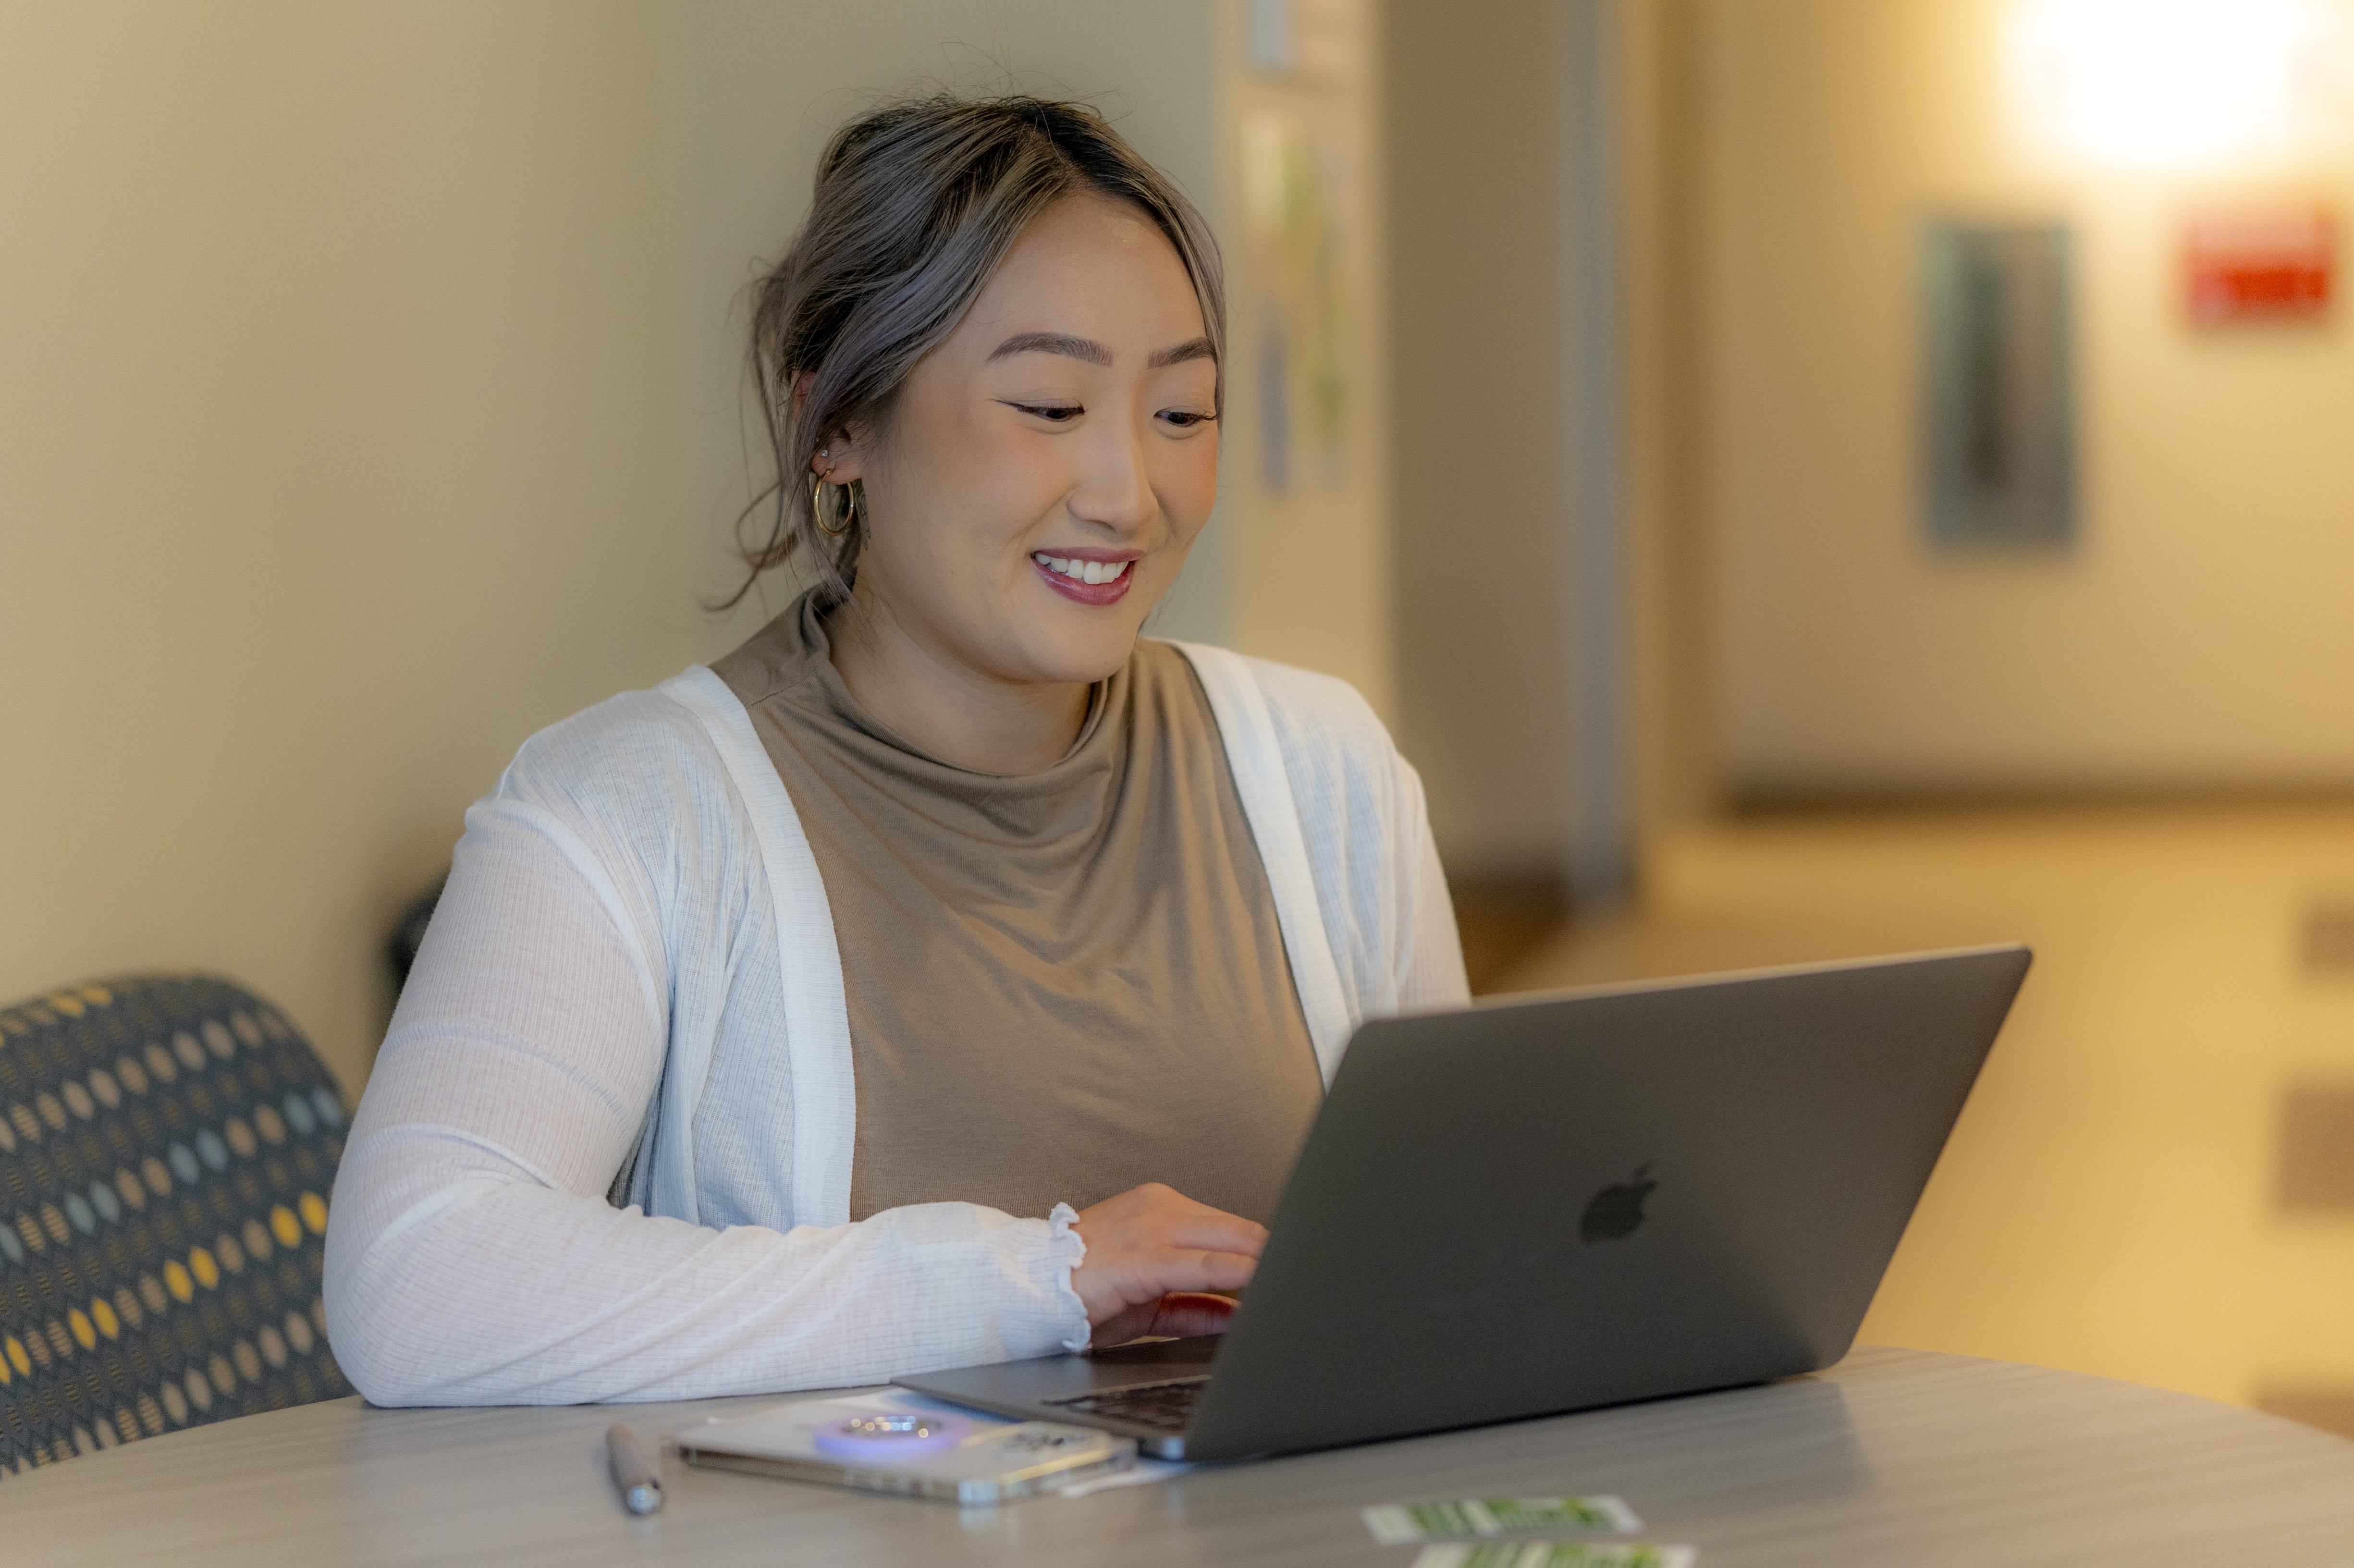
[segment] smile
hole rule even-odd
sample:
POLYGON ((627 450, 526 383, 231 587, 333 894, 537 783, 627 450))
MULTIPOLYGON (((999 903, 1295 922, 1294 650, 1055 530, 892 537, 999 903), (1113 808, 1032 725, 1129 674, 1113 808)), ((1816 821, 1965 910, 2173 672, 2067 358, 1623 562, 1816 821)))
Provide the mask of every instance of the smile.
POLYGON ((1129 561, 1084 560, 1053 556, 1041 552, 1033 554, 1032 558, 1048 571, 1085 584, 1098 585, 1112 582, 1126 574, 1132 563, 1129 561))
POLYGON ((1108 606, 1123 599, 1133 582, 1133 558, 1108 560, 1055 555, 1042 551, 1031 554, 1032 564, 1049 587, 1071 600, 1092 606, 1108 606))

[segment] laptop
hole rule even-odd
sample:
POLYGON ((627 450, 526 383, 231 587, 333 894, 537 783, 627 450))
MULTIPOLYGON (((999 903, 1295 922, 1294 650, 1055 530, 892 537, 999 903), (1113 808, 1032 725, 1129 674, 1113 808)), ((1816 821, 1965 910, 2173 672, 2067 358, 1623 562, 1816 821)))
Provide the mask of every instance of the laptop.
POLYGON ((1206 1462, 1320 1448, 1769 1381, 1823 1369, 1844 1356, 2031 960, 2025 947, 2007 946, 1606 987, 1366 1023, 1357 1031, 1281 1197, 1259 1266, 1225 1334, 906 1376, 902 1387, 982 1412, 1091 1426, 1131 1437, 1153 1456, 1206 1462))

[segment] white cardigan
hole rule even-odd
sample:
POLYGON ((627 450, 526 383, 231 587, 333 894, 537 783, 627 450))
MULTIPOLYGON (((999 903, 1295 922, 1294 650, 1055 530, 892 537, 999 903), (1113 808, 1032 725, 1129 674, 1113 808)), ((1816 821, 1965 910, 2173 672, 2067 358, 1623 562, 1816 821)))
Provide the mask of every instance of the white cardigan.
MULTIPOLYGON (((1066 1205, 1040 1219, 955 1202, 910 1206, 849 1222, 855 1089, 840 963, 827 896, 792 803, 736 696, 702 666, 647 692, 625 694, 533 736, 490 795, 469 810, 452 872, 364 1096, 334 1187, 323 1291, 332 1348, 355 1385, 377 1404, 562 1403, 663 1399, 873 1383, 898 1373, 1082 1348, 1089 1328, 1068 1276, 1085 1251, 1066 1205), (621 1169, 628 1208, 607 1202, 621 1169)), ((1367 1016, 1465 1002, 1463 962, 1417 780, 1364 702, 1342 682, 1205 647, 1180 644, 1204 682, 1267 874, 1307 1025, 1328 1084, 1354 1026, 1367 1016)))

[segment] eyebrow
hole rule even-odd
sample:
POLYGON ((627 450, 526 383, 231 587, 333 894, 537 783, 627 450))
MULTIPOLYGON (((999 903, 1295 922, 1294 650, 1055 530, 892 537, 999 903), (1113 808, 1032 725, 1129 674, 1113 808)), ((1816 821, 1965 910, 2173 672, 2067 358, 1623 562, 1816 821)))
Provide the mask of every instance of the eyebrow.
POLYGON ((1042 353, 1064 355, 1099 366, 1108 367, 1112 362, 1111 351, 1099 343, 1068 334, 1034 332, 1019 334, 1005 340, 989 356, 991 361, 1025 353, 1042 353))
POLYGON ((1203 358, 1215 359, 1215 347, 1205 334, 1170 348, 1158 351, 1148 358, 1148 367, 1158 368, 1203 358))
MULTIPOLYGON (((1034 332, 1015 334, 999 344, 989 357, 991 361, 1026 353, 1044 353, 1067 356, 1097 366, 1108 367, 1113 362, 1112 351, 1098 342, 1064 334, 1034 332)), ((1200 358, 1215 358, 1214 347, 1206 334, 1151 354, 1147 360, 1148 368, 1160 368, 1200 358)))

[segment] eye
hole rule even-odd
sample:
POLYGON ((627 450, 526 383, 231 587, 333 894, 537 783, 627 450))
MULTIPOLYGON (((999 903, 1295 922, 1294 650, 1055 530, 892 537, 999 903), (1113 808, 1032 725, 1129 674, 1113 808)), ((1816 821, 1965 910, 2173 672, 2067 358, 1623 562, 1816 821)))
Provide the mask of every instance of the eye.
POLYGON ((1182 409, 1163 409, 1157 417, 1165 422, 1180 429, 1188 429, 1214 421, 1215 416, 1209 412, 1182 409))
POLYGON ((1083 406, 1076 404, 1009 402, 1008 405, 1026 414, 1055 423, 1067 423, 1085 412, 1083 406))

